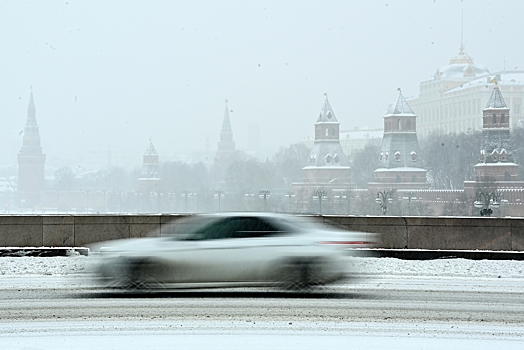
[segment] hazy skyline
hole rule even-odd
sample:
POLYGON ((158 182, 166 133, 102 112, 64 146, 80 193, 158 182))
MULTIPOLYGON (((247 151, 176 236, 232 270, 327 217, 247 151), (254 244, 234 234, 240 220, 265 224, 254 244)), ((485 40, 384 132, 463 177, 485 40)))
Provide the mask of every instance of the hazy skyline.
POLYGON ((451 57, 457 55, 461 42, 461 17, 464 10, 463 40, 468 54, 492 72, 524 66, 524 49, 520 43, 522 3, 518 1, 428 1, 374 1, 366 2, 332 1, 313 3, 294 1, 205 1, 193 2, 171 1, 83 1, 12 1, 0 3, 0 43, 2 50, 0 109, 2 115, 0 164, 14 166, 23 140, 19 133, 24 128, 31 85, 33 90, 42 145, 48 164, 60 159, 80 163, 88 158, 99 157, 101 165, 107 163, 107 153, 111 151, 113 165, 139 166, 151 136, 162 162, 170 155, 209 150, 214 156, 227 98, 237 150, 248 146, 249 129, 254 123, 259 128, 262 148, 275 150, 314 135, 313 126, 327 93, 342 130, 365 126, 380 127, 388 105, 396 99, 398 86, 405 96, 417 95, 420 82, 431 78, 437 68, 447 65, 451 57))

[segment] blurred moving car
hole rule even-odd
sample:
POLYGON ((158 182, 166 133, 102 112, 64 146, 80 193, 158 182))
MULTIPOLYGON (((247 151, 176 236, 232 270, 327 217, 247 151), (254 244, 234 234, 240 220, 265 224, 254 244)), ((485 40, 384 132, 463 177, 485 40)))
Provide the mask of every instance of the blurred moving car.
POLYGON ((374 245, 377 239, 376 234, 329 229, 311 222, 304 218, 276 214, 238 213, 222 214, 199 215, 178 220, 173 224, 163 225, 160 237, 122 240, 105 242, 99 250, 100 261, 99 273, 106 287, 131 289, 270 286, 296 290, 331 284, 348 278, 351 272, 347 257, 356 254, 355 248, 366 248, 374 245))

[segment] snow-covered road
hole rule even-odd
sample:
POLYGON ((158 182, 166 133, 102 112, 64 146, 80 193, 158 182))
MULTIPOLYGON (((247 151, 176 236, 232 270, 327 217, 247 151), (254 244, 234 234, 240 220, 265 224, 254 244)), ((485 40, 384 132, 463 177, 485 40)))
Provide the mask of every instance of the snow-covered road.
POLYGON ((361 258, 353 260, 366 278, 357 283, 337 286, 321 293, 297 294, 256 289, 181 291, 139 295, 101 293, 89 279, 93 270, 94 258, 80 256, 56 258, 0 258, 0 349, 141 349, 145 348, 238 349, 285 349, 294 348, 309 349, 340 348, 435 349, 444 347, 467 349, 524 349, 524 261, 474 261, 457 259, 424 261, 404 261, 396 259, 361 258))

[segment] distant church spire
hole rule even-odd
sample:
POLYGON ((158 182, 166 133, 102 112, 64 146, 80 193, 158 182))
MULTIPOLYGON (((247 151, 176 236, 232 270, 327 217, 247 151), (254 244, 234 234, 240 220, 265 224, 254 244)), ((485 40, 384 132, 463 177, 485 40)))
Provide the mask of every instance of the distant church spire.
POLYGON ((230 157, 235 151, 235 144, 233 141, 233 135, 230 118, 228 104, 228 99, 225 100, 226 104, 225 109, 223 117, 222 126, 220 134, 220 140, 218 143, 217 159, 224 159, 230 157))
POLYGON ((42 200, 44 188, 44 169, 46 156, 42 152, 41 142, 36 117, 36 110, 33 96, 32 87, 27 110, 27 117, 23 135, 23 143, 18 155, 18 194, 21 207, 34 208, 42 204, 42 200))

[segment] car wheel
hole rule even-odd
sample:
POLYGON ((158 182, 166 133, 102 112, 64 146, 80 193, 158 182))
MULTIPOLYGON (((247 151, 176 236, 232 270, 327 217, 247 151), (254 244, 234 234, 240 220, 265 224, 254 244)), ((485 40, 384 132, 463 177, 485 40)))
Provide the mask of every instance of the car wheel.
POLYGON ((127 290, 135 290, 146 291, 154 289, 163 288, 163 285, 158 280, 159 264, 156 262, 149 259, 134 259, 127 262, 123 285, 123 288, 127 290))
POLYGON ((297 258, 288 260, 282 263, 280 269, 278 269, 279 273, 278 279, 280 287, 286 290, 299 291, 308 291, 317 286, 321 285, 320 281, 316 278, 319 274, 321 266, 320 262, 315 260, 302 258, 297 258))

